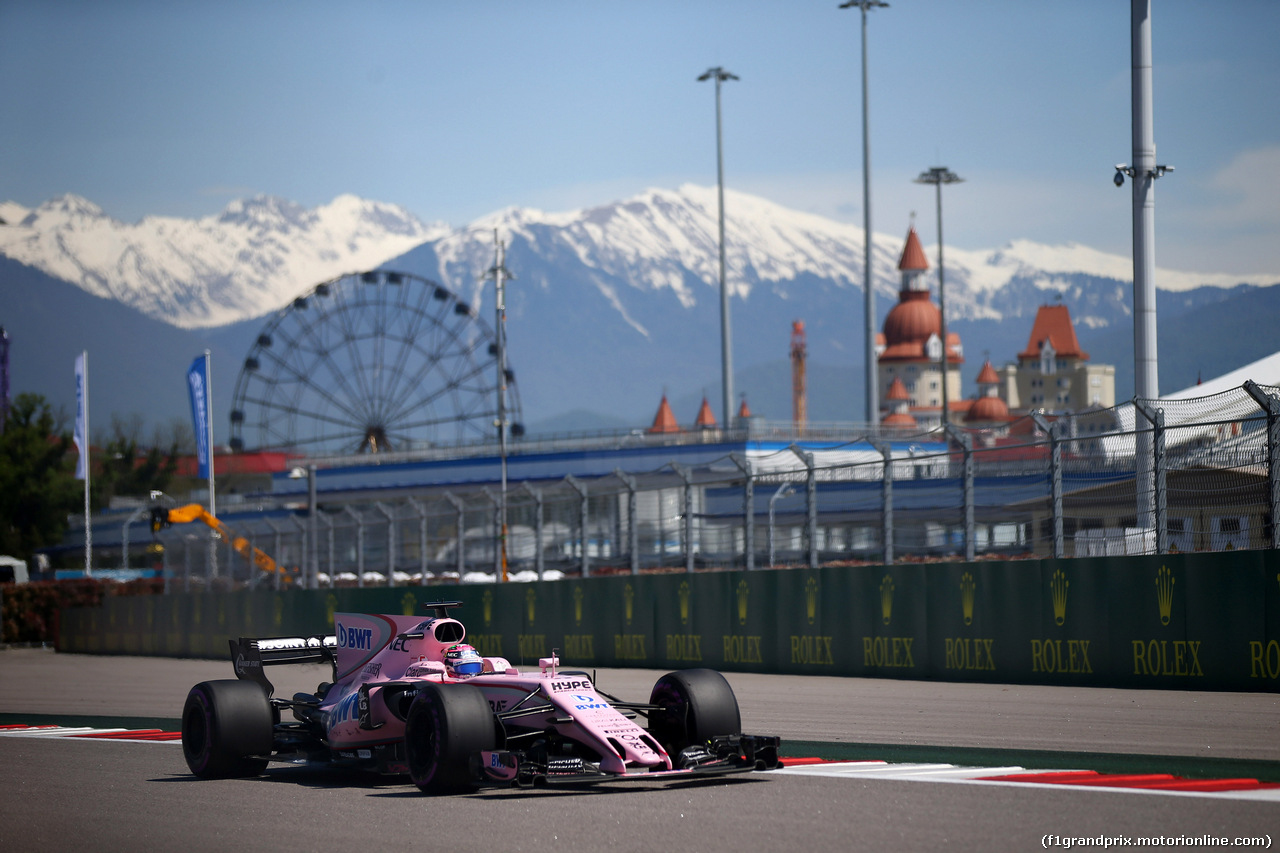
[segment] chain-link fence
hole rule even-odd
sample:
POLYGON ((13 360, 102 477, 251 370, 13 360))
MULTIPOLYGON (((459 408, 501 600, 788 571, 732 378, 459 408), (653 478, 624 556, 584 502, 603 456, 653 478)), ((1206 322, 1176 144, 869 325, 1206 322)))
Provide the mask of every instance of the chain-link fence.
POLYGON ((304 504, 223 517, 239 538, 229 542, 186 527, 163 532, 166 575, 171 589, 290 583, 361 586, 532 579, 713 568, 758 568, 936 560, 1008 559, 1280 548, 1274 521, 1280 497, 1280 388, 1247 383, 1240 388, 1207 397, 1142 401, 1064 416, 1033 414, 1007 422, 918 433, 886 430, 838 439, 768 432, 757 427, 740 432, 739 450, 694 466, 671 462, 649 470, 512 482, 504 493, 497 485, 424 489, 386 501, 338 503, 321 493, 313 515, 304 504), (254 566, 253 547, 270 554, 283 571, 263 572, 254 566))

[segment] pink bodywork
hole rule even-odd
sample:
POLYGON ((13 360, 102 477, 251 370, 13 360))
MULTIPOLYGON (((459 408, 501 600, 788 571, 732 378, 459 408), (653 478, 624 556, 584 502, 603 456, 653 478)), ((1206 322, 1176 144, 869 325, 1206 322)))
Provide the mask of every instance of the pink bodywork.
POLYGON ((494 712, 547 706, 545 713, 523 716, 505 723, 510 731, 556 729, 571 739, 590 746, 601 755, 600 770, 609 773, 646 772, 654 768, 672 770, 671 758, 647 731, 623 715, 597 693, 590 680, 580 675, 558 675, 556 658, 541 658, 537 672, 522 673, 503 658, 485 657, 483 674, 458 679, 448 675, 442 659, 448 646, 465 641, 465 628, 456 619, 437 617, 337 613, 334 618, 336 639, 336 680, 321 702, 328 744, 334 750, 356 750, 403 739, 405 723, 388 707, 388 700, 401 703, 406 682, 464 683, 480 687, 494 712), (368 684, 370 729, 359 727, 359 689, 368 684), (417 639, 403 635, 422 633, 417 639))

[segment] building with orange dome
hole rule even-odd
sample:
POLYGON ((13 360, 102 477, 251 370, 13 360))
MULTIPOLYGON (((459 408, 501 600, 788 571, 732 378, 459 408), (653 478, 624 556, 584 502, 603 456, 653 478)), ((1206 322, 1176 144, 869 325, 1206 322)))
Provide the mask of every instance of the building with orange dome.
MULTIPOLYGON (((887 315, 881 335, 877 335, 878 386, 884 390, 880 409, 891 416, 899 413, 901 400, 890 401, 888 391, 898 382, 907 396, 908 412, 922 430, 940 426, 942 401, 942 320, 940 308, 932 301, 926 274, 929 265, 914 226, 909 229, 898 267, 901 275, 899 302, 887 315)), ((953 413, 963 412, 972 402, 961 398, 961 369, 964 359, 959 335, 950 331, 947 335, 947 398, 953 413)))
POLYGON ((1017 364, 1009 364, 998 370, 1000 393, 1010 410, 1024 412, 1033 410, 1054 413, 1079 412, 1090 409, 1109 408, 1115 405, 1115 366, 1089 363, 1089 354, 1081 349, 1067 305, 1042 305, 1038 310, 1026 348, 1018 354, 1017 364))
POLYGON ((965 425, 969 427, 985 427, 999 430, 1006 428, 1011 418, 1008 405, 999 395, 1001 381, 997 372, 988 359, 983 365, 976 380, 979 390, 977 399, 972 402, 965 417, 965 425))

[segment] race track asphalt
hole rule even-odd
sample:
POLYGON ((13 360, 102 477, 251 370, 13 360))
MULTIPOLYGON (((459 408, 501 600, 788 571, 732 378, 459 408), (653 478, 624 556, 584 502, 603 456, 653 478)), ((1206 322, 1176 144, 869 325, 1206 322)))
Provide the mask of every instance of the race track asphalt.
MULTIPOLYGON (((179 745, 58 738, 0 737, 0 848, 6 851, 115 850, 218 850, 631 851, 1040 850, 1044 836, 1267 835, 1280 841, 1280 806, 1273 802, 1125 791, 761 774, 689 784, 601 786, 587 791, 493 789, 450 798, 426 798, 403 781, 300 767, 275 766, 256 780, 201 781, 188 773, 179 745)), ((1060 688, 730 674, 747 730, 782 735, 784 742, 910 749, 1037 750, 1084 762, 1097 753, 1128 754, 1138 763, 1163 755, 1207 762, 1215 758, 1280 761, 1280 697, 1273 695, 1060 688)), ((0 650, 0 720, 63 718, 177 719, 188 687, 198 681, 232 676, 228 662, 61 655, 42 650, 0 650)), ((601 669, 596 680, 604 690, 626 699, 643 699, 659 672, 601 669)), ((306 666, 271 670, 279 694, 315 688, 328 669, 306 666)))

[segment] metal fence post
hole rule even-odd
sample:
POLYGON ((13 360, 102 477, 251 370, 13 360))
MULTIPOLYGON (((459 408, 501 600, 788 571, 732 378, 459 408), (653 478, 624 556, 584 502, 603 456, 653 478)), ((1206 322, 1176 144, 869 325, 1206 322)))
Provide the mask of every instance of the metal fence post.
POLYGON ((894 559, 893 534, 894 536, 892 449, 890 443, 874 440, 870 440, 871 445, 882 455, 883 474, 881 479, 882 491, 882 542, 885 565, 893 565, 894 559))
POLYGON ((395 554, 396 545, 395 534, 395 511, 381 502, 376 502, 375 506, 388 520, 387 543, 387 583, 388 587, 394 587, 396 563, 395 554))
POLYGON ((1247 380, 1243 387, 1267 414, 1268 497, 1271 520, 1270 548, 1280 550, 1280 400, 1265 392, 1253 380, 1247 380))
POLYGON ((1152 505, 1154 516, 1156 547, 1156 554, 1166 554, 1168 549, 1167 500, 1166 475, 1167 465, 1165 456, 1166 444, 1164 413, 1162 409, 1153 409, 1135 398, 1134 403, 1135 410, 1150 423, 1153 431, 1153 477, 1154 493, 1152 505))
POLYGON ((122 530, 122 569, 129 570, 130 525, 149 509, 145 506, 140 506, 133 511, 123 525, 122 530))
MULTIPOLYGON (((304 521, 296 515, 292 515, 290 518, 299 531, 300 549, 303 559, 299 569, 299 578, 303 585, 299 588, 309 588, 307 578, 309 561, 308 538, 309 523, 304 521)), ((277 565, 276 575, 277 579, 276 588, 278 589, 283 580, 281 567, 277 565)), ((252 552, 250 548, 249 553, 252 560, 252 552)))
POLYGON ((1063 558, 1064 549, 1061 448, 1057 432, 1057 423, 1051 424, 1038 412, 1032 412, 1030 416, 1038 427, 1047 434, 1050 445, 1050 480, 1052 525, 1053 529, 1052 540, 1052 557, 1063 558))
POLYGON ((425 505, 410 495, 406 499, 419 518, 420 576, 419 585, 426 585, 429 559, 428 554, 428 518, 425 505))
POLYGON ((581 572, 583 579, 589 577, 588 536, 589 509, 588 502, 588 492, 587 485, 572 475, 566 475, 565 480, 580 496, 580 528, 581 572))
POLYGON ((639 539, 637 532, 637 498, 636 493, 637 485, 636 480, 628 475, 620 469, 614 469, 614 475, 625 485, 628 494, 627 517, 630 563, 630 572, 634 575, 639 574, 640 568, 639 539))
POLYGON ((364 541, 364 518, 350 506, 346 506, 343 511, 356 521, 357 537, 357 545, 356 549, 357 557, 357 585, 360 589, 364 587, 364 570, 365 566, 364 541))
POLYGON ((493 505, 493 534, 491 548, 495 580, 502 581, 502 551, 500 546, 502 535, 502 505, 500 496, 494 494, 486 485, 481 490, 493 505))
POLYGON ((948 423, 945 428, 946 433, 952 437, 960 444, 963 456, 962 471, 963 520, 965 544, 965 561, 972 562, 975 558, 974 499, 974 463, 972 453, 972 436, 953 425, 948 423))
POLYGON ((690 573, 694 572, 693 513, 692 488, 692 475, 680 465, 673 461, 667 465, 680 476, 684 482, 684 544, 686 568, 686 572, 690 573))
POLYGON ((535 565, 537 576, 540 581, 544 579, 545 566, 543 540, 544 511, 543 506, 543 495, 541 491, 530 486, 528 482, 522 482, 521 487, 535 500, 535 565))
POLYGON ((443 495, 448 502, 456 509, 456 533, 455 537, 456 545, 456 550, 455 560, 459 583, 461 583, 465 568, 465 506, 463 502, 450 492, 446 491, 443 495))
POLYGON ((805 535, 808 554, 808 562, 809 568, 814 569, 818 567, 817 515, 816 473, 814 455, 804 450, 794 443, 787 448, 799 458, 805 466, 807 472, 806 483, 806 518, 805 535))
POLYGON ((775 505, 778 500, 794 493, 794 487, 789 483, 783 482, 769 499, 768 530, 768 564, 770 568, 776 566, 775 535, 775 505))
MULTIPOLYGON (((327 563, 328 571, 328 584, 331 589, 335 584, 335 545, 334 528, 335 524, 334 519, 325 514, 317 513, 317 518, 326 525, 327 531, 327 541, 328 559, 327 563)), ((316 580, 318 588, 318 574, 316 580)))
POLYGON ((754 551, 754 480, 753 471, 749 459, 745 459, 734 453, 729 457, 745 476, 743 488, 744 542, 744 567, 749 572, 755 568, 754 551))
MULTIPOLYGON (((277 583, 282 570, 283 530, 270 518, 262 519, 274 534, 274 556, 276 569, 274 573, 277 583)), ((250 586, 255 586, 260 579, 256 576, 256 572, 251 568, 249 580, 250 586)), ((257 568, 251 561, 251 567, 257 568)))

